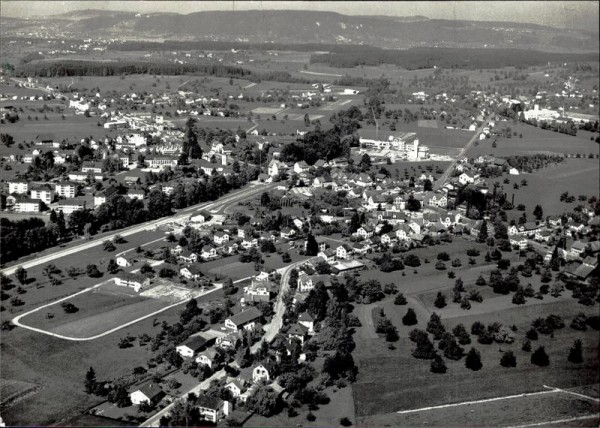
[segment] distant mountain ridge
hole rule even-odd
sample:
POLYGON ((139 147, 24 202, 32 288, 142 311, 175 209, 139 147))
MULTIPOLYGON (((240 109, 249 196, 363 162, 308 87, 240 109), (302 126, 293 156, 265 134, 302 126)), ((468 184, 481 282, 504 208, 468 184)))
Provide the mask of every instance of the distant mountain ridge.
POLYGON ((599 50, 598 34, 583 30, 554 28, 535 24, 520 23, 432 19, 421 16, 400 17, 390 16, 350 16, 332 12, 276 10, 211 11, 186 14, 168 13, 140 13, 89 9, 36 19, 12 21, 8 29, 2 29, 3 34, 9 34, 20 28, 35 27, 42 22, 47 26, 60 22, 59 28, 63 36, 70 34, 89 37, 104 37, 122 39, 149 39, 243 41, 253 43, 314 43, 360 45, 370 45, 383 48, 404 49, 412 47, 516 48, 568 52, 590 52, 599 50))

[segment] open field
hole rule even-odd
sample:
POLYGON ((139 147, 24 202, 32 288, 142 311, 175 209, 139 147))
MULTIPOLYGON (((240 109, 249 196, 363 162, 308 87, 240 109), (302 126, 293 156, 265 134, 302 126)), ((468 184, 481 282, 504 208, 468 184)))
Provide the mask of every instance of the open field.
POLYGON ((97 335, 167 306, 169 303, 161 300, 141 297, 131 289, 108 283, 98 288, 65 300, 80 309, 75 314, 66 314, 58 304, 33 313, 20 319, 23 324, 66 336, 86 338, 97 335), (52 318, 48 318, 48 313, 52 314, 52 318))
MULTIPOLYGON (((542 206, 545 215, 557 215, 570 211, 581 202, 566 203, 560 201, 560 195, 567 191, 574 196, 585 195, 589 197, 598 195, 598 184, 600 180, 600 170, 598 166, 598 159, 582 159, 570 158, 555 166, 551 166, 537 171, 531 174, 522 174, 518 176, 509 176, 510 184, 502 184, 510 198, 515 194, 515 205, 524 204, 527 208, 526 213, 529 220, 534 218, 532 214, 534 207, 538 204, 542 206), (520 183, 522 179, 526 179, 528 184, 517 189, 513 189, 513 183, 520 183)), ((512 218, 517 218, 521 215, 521 211, 513 210, 506 213, 512 218)))
MULTIPOLYGON (((369 419, 370 424, 379 425, 393 419, 399 426, 417 426, 421 425, 442 426, 446 425, 465 426, 516 426, 539 423, 543 421, 551 421, 591 416, 590 419, 582 419, 582 426, 594 426, 600 418, 597 411, 598 407, 597 403, 592 400, 571 395, 565 392, 554 392, 550 390, 542 390, 539 395, 522 396, 491 402, 487 402, 447 408, 427 410, 407 414, 375 416, 369 419)), ((578 426, 569 421, 568 426, 578 426)))
MULTIPOLYGON (((427 415, 410 417, 393 413, 397 411, 541 390, 544 384, 564 389, 598 383, 597 358, 598 344, 596 331, 579 332, 568 327, 573 315, 581 311, 589 315, 596 314, 596 308, 582 306, 569 297, 555 299, 548 296, 539 304, 520 306, 490 305, 484 311, 487 299, 491 304, 496 298, 484 297, 483 304, 473 303, 472 311, 463 311, 451 303, 442 310, 433 307, 431 298, 415 299, 410 294, 418 293, 418 289, 430 288, 434 294, 432 285, 441 283, 439 279, 414 285, 407 271, 408 284, 397 283, 408 299, 408 306, 395 306, 392 298, 368 306, 376 309, 382 307, 401 337, 394 350, 388 349, 385 341, 364 332, 374 327, 364 324, 358 330, 355 357, 360 370, 357 383, 353 386, 355 402, 360 423, 366 425, 413 425, 413 421, 427 421, 435 425, 435 421, 444 420, 444 425, 468 425, 464 418, 478 418, 457 410, 447 411, 439 410, 431 421, 427 415), (464 358, 458 362, 445 359, 449 371, 444 375, 430 374, 428 360, 418 360, 409 355, 414 346, 406 337, 413 328, 424 328, 432 311, 440 313, 447 332, 460 322, 469 329, 473 322, 483 320, 486 324, 497 321, 507 325, 515 324, 518 330, 514 344, 502 344, 480 345, 472 335, 472 344, 464 347, 466 351, 472 346, 481 351, 483 366, 482 371, 472 372, 464 367, 464 358), (534 348, 541 344, 545 346, 551 361, 551 367, 541 368, 529 364, 530 354, 520 349, 525 333, 533 319, 553 313, 562 316, 567 327, 556 331, 553 337, 540 335, 540 339, 532 344, 534 348), (584 341, 584 364, 575 366, 567 361, 568 350, 577 337, 584 341), (501 351, 512 350, 517 358, 517 369, 504 369, 499 364, 501 351), (416 310, 419 323, 412 327, 402 326, 401 319, 409 306, 416 310)), ((484 425, 496 425, 502 423, 501 414, 492 413, 484 425)), ((538 418, 537 421, 559 419, 570 405, 565 404, 555 417, 538 418)), ((466 286, 472 280, 466 279, 466 286)), ((458 272, 457 276, 467 276, 458 272)), ((365 276, 373 271, 366 271, 365 276)))
MULTIPOLYGON (((6 423, 12 425, 49 425, 54 423, 64 425, 66 421, 80 414, 80 411, 100 402, 102 398, 88 395, 84 393, 82 382, 89 367, 93 366, 99 379, 114 379, 131 372, 133 367, 143 366, 152 355, 148 348, 137 345, 131 348, 121 349, 117 347, 119 334, 109 335, 93 341, 81 342, 67 341, 17 327, 9 332, 3 332, 2 338, 0 367, 3 379, 14 379, 39 385, 40 389, 37 393, 17 402, 9 408, 4 410, 2 416, 6 423), (57 399, 57 397, 69 397, 69 399, 57 399)), ((157 325, 153 325, 153 319, 147 319, 136 324, 129 332, 135 335, 146 333, 153 335, 157 333, 163 320, 172 323, 178 321, 180 308, 173 308, 156 316, 157 325)))
POLYGON ((585 131, 579 130, 576 136, 571 136, 554 132, 518 122, 507 121, 509 122, 496 122, 496 128, 501 129, 507 126, 517 133, 517 136, 513 136, 509 139, 505 138, 498 138, 496 149, 491 147, 494 137, 479 142, 479 145, 473 145, 465 155, 470 158, 488 154, 500 157, 505 157, 517 155, 525 155, 539 153, 555 153, 559 154, 578 153, 586 155, 590 153, 598 154, 600 149, 599 145, 589 139, 593 134, 585 131), (522 133, 522 139, 518 135, 522 133))

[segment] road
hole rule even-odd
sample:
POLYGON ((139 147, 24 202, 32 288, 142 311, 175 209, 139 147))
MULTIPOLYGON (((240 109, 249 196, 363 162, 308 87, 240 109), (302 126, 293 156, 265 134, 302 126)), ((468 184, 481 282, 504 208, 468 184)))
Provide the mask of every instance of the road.
MULTIPOLYGON (((195 387, 185 393, 180 395, 180 398, 186 399, 189 393, 193 393, 199 395, 200 391, 206 390, 210 385, 212 381, 217 379, 221 379, 226 376, 226 372, 222 369, 221 369, 195 387)), ((168 413, 175 403, 174 402, 169 405, 147 420, 140 425, 140 427, 160 427, 160 419, 168 413)))
POLYGON ((280 287, 274 309, 274 315, 270 323, 264 326, 265 333, 263 336, 262 340, 254 344, 251 349, 253 353, 259 350, 262 341, 271 342, 280 330, 283 324, 283 316, 285 312, 285 306, 283 302, 283 298, 289 290, 289 277, 292 269, 300 265, 309 261, 311 259, 307 259, 289 265, 281 270, 282 278, 281 276, 280 287))
POLYGON ((272 184, 259 183, 233 192, 216 201, 210 202, 206 202, 189 207, 180 211, 173 216, 165 217, 115 231, 111 234, 103 235, 101 239, 91 240, 79 245, 60 250, 23 262, 16 262, 11 266, 6 268, 1 271, 4 275, 12 275, 19 266, 28 269, 67 256, 75 254, 102 244, 106 240, 112 240, 117 234, 124 237, 145 231, 154 229, 161 225, 167 224, 172 222, 185 221, 190 215, 190 211, 200 210, 214 207, 220 210, 223 206, 233 204, 250 197, 263 192, 271 188, 276 186, 276 183, 272 184))
POLYGON ((492 113, 484 120, 482 125, 477 129, 471 139, 467 143, 460 151, 454 160, 450 164, 444 172, 438 179, 434 185, 432 190, 437 191, 443 186, 450 176, 454 169, 458 160, 462 158, 471 147, 478 138, 484 127, 488 126, 488 122, 494 113, 492 113))

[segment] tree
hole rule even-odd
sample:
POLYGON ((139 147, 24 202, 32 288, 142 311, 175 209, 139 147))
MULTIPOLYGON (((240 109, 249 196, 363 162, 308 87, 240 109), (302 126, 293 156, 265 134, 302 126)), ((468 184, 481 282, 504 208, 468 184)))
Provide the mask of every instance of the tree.
POLYGON ((307 237, 306 246, 306 255, 311 256, 315 256, 318 254, 319 250, 319 246, 315 238, 312 234, 309 233, 307 237))
POLYGON ((110 259, 108 264, 107 267, 107 272, 110 274, 116 274, 119 268, 114 259, 110 259))
POLYGON ((97 381, 96 379, 96 375, 94 370, 91 366, 86 374, 84 385, 86 393, 89 394, 93 393, 96 388, 97 381))
POLYGON ((481 226, 478 236, 477 241, 481 243, 485 243, 488 237, 488 231, 487 222, 488 221, 484 220, 481 226))
POLYGON ((574 341, 574 345, 570 349, 568 357, 568 361, 578 364, 583 362, 582 340, 578 339, 574 341))
POLYGON ((446 373, 447 369, 446 365, 443 359, 437 352, 430 366, 430 371, 433 373, 446 373))
POLYGON ((538 220, 541 220, 543 217, 543 210, 541 206, 540 205, 536 205, 533 212, 534 217, 538 220))
POLYGON ((15 273, 15 277, 19 282, 19 283, 23 285, 26 282, 27 278, 27 270, 25 269, 21 266, 20 266, 16 269, 15 273))
POLYGON ((249 409, 250 409, 262 416, 267 417, 271 416, 277 413, 281 406, 281 403, 278 395, 274 392, 272 388, 263 386, 259 388, 255 394, 249 399, 249 409))
POLYGON ((86 268, 86 272, 89 277, 96 278, 102 276, 101 272, 100 272, 95 264, 88 264, 86 268))
POLYGON ((521 349, 526 352, 531 352, 531 342, 529 339, 525 339, 523 342, 522 347, 521 349))
POLYGON ((545 351, 544 347, 543 346, 539 346, 533 353, 531 356, 531 363, 536 365, 539 366, 548 366, 550 363, 549 357, 545 351))
POLYGON ((507 368, 512 367, 516 367, 517 364, 516 357, 512 351, 508 351, 504 353, 503 354, 500 361, 500 365, 507 368))
POLYGON ((441 309, 447 305, 445 295, 440 292, 438 292, 434 304, 436 307, 441 309))
POLYGON ((406 305, 407 303, 407 301, 404 295, 401 292, 397 294, 394 300, 394 304, 397 305, 406 305))
POLYGON ((437 313, 433 312, 430 317, 426 329, 427 332, 433 334, 435 340, 439 340, 445 332, 445 328, 441 322, 441 318, 437 313))
POLYGON ((414 325, 418 323, 417 317, 415 311, 411 308, 407 309, 407 313, 403 316, 402 320, 403 324, 409 326, 414 325))
POLYGON ((462 345, 470 344, 471 342, 470 336, 465 327, 463 324, 457 324, 452 331, 453 335, 457 338, 458 342, 462 345))
POLYGON ((481 356, 479 352, 474 348, 471 348, 469 352, 467 353, 465 361, 465 366, 470 369, 474 371, 476 371, 480 370, 483 366, 481 360, 481 356))
POLYGON ((352 425, 352 424, 351 420, 347 417, 342 417, 339 422, 341 426, 347 427, 352 425))

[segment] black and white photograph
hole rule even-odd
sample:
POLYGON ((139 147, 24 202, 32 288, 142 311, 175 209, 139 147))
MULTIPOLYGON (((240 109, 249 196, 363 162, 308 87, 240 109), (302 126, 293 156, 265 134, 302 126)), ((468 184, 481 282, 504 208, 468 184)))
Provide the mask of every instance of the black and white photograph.
POLYGON ((470 427, 598 427, 600 423, 600 1, 298 1, 0 0, 0 427, 470 427))

